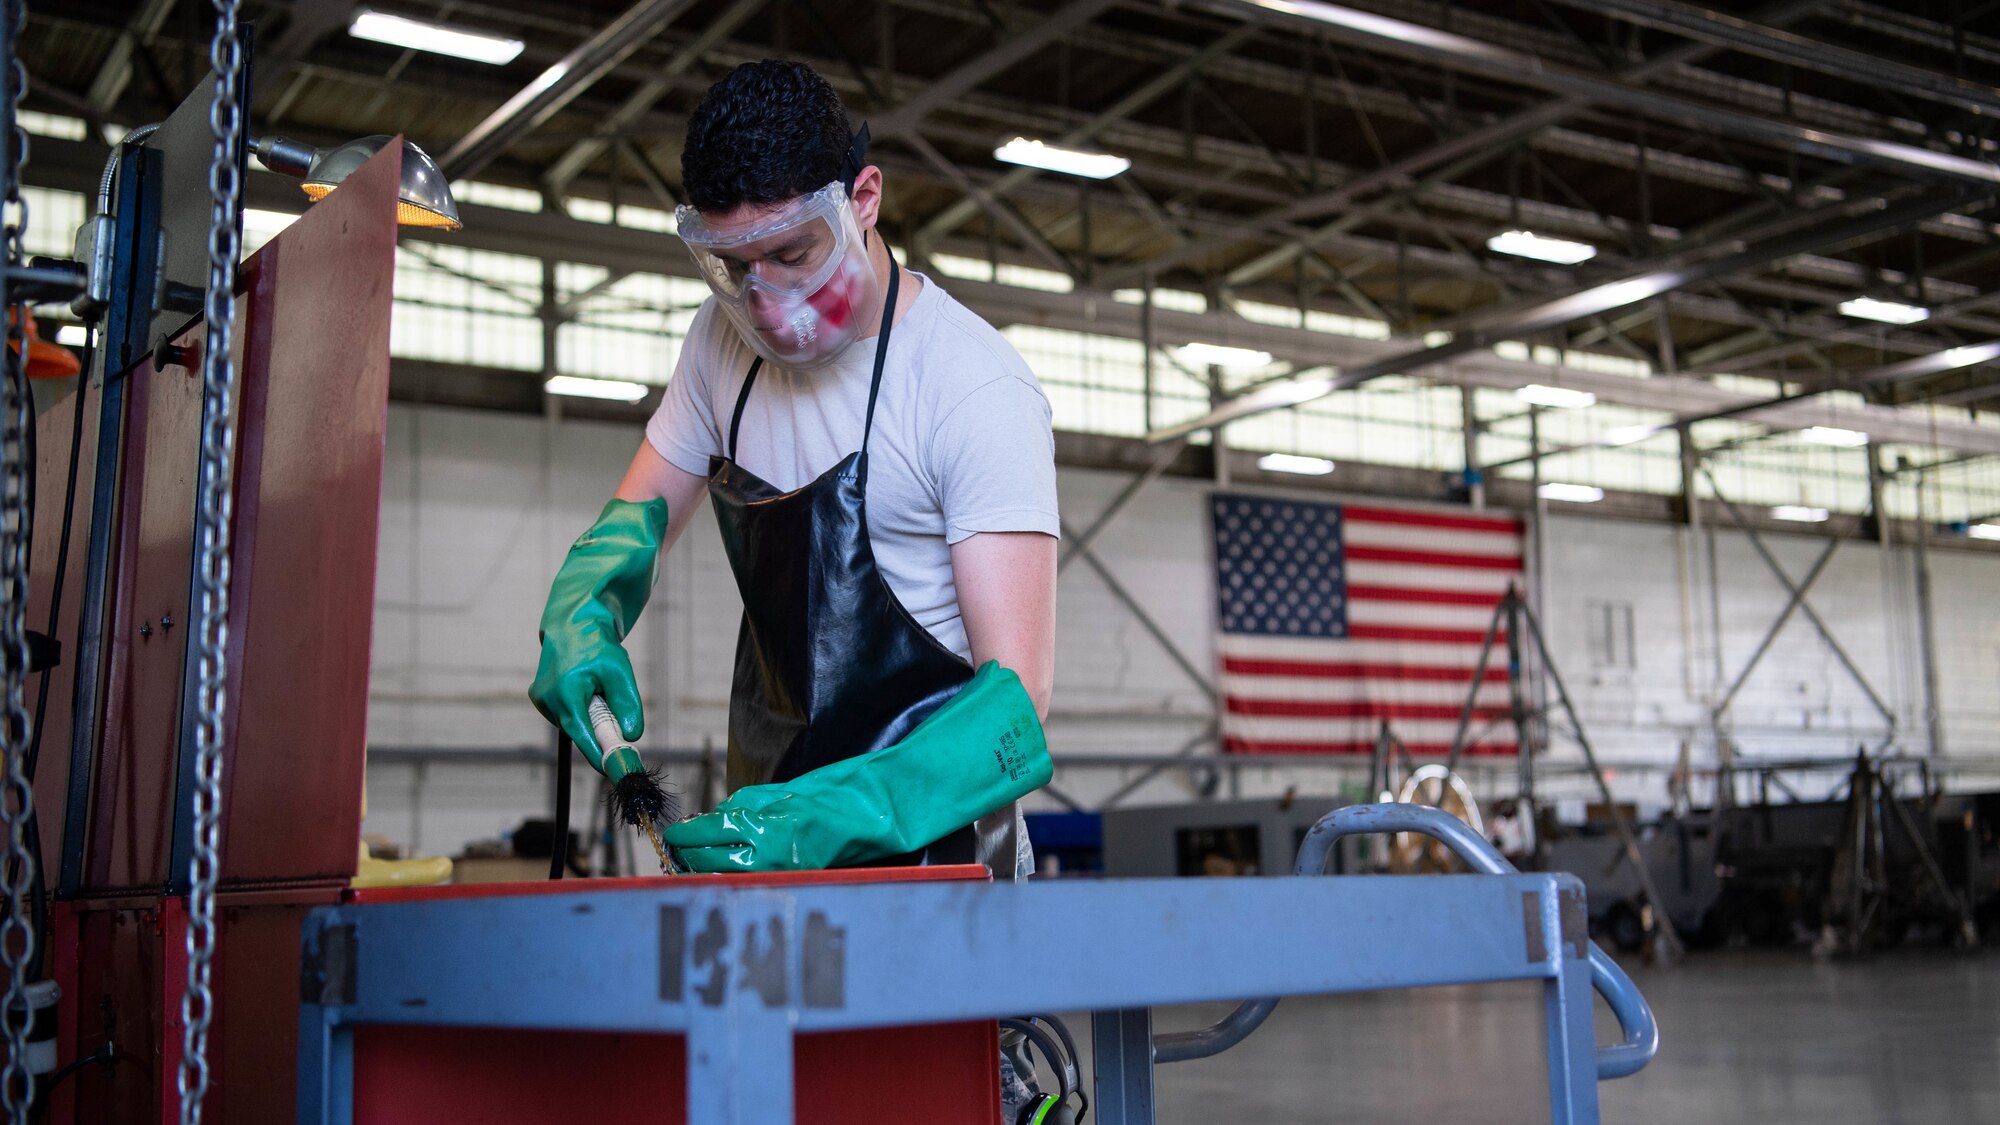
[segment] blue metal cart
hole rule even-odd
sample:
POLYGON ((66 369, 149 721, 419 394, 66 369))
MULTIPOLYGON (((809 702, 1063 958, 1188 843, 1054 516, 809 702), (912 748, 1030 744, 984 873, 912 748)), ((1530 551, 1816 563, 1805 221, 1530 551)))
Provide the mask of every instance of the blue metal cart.
POLYGON ((1583 886, 1567 873, 1519 874, 1463 823, 1423 805, 1375 805, 1335 809, 1309 832, 1297 861, 1300 875, 1318 876, 1335 841, 1350 834, 1416 831, 1447 842, 1481 875, 1206 879, 705 889, 698 881, 641 892, 576 891, 548 896, 339 906, 317 909, 305 924, 298 1121, 318 1125, 352 1122, 353 1029, 368 1023, 685 1033, 691 1125, 791 1125, 793 1034, 992 1018, 1033 1011, 1093 1011, 1094 1110, 1104 1125, 1143 1125, 1154 1120, 1153 1065, 1216 1054, 1252 1033, 1277 1000, 1249 1000, 1211 1029, 1155 1037, 1149 1008, 1164 1004, 1530 979, 1543 981, 1551 1119, 1559 1125, 1598 1121, 1597 1080, 1635 1073, 1658 1051, 1652 1012, 1626 975, 1588 940, 1583 886), (1592 988, 1604 995, 1624 1031, 1618 1045, 1594 1043, 1592 988))

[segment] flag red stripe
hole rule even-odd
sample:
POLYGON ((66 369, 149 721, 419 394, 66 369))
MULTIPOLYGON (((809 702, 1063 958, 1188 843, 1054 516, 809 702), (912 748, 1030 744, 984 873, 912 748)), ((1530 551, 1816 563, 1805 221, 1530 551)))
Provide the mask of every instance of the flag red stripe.
MULTIPOLYGON (((1274 660, 1226 657, 1222 664, 1226 674, 1284 676, 1311 678, 1344 678, 1471 683, 1474 672, 1473 667, 1448 667, 1386 663, 1274 660)), ((1505 666, 1489 666, 1484 673, 1483 683, 1505 683, 1508 677, 1505 666)))
MULTIPOLYGON (((1281 740, 1254 740, 1231 737, 1223 740, 1224 751, 1237 754, 1372 754, 1376 748, 1375 740, 1285 741, 1281 740)), ((1515 743, 1480 743, 1467 746, 1461 751, 1467 757, 1508 756, 1516 754, 1515 743)), ((1444 757, 1449 755, 1451 747, 1448 743, 1437 742, 1403 743, 1410 754, 1417 757, 1444 757)))
POLYGON ((1350 545, 1345 547, 1345 559, 1349 562, 1381 562, 1491 570, 1521 570, 1524 561, 1520 555, 1485 555, 1350 545))
POLYGON ((1368 600, 1418 604, 1497 606, 1503 594, 1497 592, 1425 589, 1391 586, 1349 585, 1346 592, 1350 601, 1368 600))
MULTIPOLYGON (((1350 625, 1348 637, 1355 640, 1381 640, 1467 644, 1480 645, 1486 637, 1485 629, 1470 630, 1378 625, 1350 625)), ((1505 629, 1496 632, 1495 645, 1504 644, 1506 640, 1505 629)))
MULTIPOLYGON (((1343 719, 1368 718, 1415 720, 1457 720, 1461 714, 1463 705, 1403 703, 1373 700, 1347 701, 1317 701, 1278 699, 1251 699, 1228 697, 1225 703, 1229 713, 1254 716, 1343 719)), ((1473 717, 1478 720, 1495 720, 1507 717, 1511 713, 1507 706, 1487 706, 1474 708, 1473 717)))
POLYGON ((1360 522, 1456 529, 1470 531, 1518 535, 1522 531, 1519 521, 1509 518, 1492 519, 1469 516, 1459 516, 1425 512, 1385 509, 1344 505, 1342 511, 1343 519, 1360 522))

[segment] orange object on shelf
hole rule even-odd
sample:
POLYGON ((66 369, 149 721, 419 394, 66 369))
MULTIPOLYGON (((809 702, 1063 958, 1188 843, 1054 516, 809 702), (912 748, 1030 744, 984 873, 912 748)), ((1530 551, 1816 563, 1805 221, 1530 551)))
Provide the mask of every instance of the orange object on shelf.
MULTIPOLYGON (((44 339, 40 336, 35 318, 29 313, 25 332, 28 354, 26 375, 32 379, 58 379, 75 377, 80 373, 81 363, 77 356, 67 348, 44 339)), ((20 315, 18 308, 10 312, 10 323, 20 315)))

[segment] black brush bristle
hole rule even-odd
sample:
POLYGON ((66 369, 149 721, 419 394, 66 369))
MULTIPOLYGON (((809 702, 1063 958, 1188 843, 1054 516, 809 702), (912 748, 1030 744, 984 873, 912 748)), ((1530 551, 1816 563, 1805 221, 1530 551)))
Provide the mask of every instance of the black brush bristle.
POLYGON ((682 820, 680 799, 662 784, 663 771, 652 770, 642 773, 627 774, 617 782, 609 796, 614 812, 620 822, 630 827, 640 827, 642 816, 657 829, 682 820))

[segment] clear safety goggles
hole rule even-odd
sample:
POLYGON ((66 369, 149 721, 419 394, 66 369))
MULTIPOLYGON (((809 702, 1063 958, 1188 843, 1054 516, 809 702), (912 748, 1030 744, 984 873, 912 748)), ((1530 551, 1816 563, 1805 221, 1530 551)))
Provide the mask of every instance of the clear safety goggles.
POLYGON ((755 290, 778 300, 800 300, 813 294, 828 281, 852 246, 860 245, 859 233, 844 185, 836 181, 770 215, 759 217, 748 224, 722 229, 710 225, 701 212, 686 204, 676 210, 677 232, 689 249, 703 278, 719 298, 740 304, 755 290))

